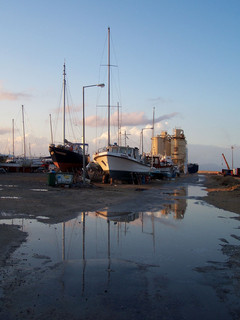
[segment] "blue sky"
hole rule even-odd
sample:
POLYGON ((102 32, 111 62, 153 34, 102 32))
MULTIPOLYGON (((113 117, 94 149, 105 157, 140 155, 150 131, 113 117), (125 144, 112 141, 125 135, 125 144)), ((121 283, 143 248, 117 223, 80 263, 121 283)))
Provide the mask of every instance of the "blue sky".
MULTIPOLYGON (((221 166, 222 160, 221 151, 231 154, 231 146, 234 146, 235 164, 240 167, 239 155, 240 83, 240 1, 206 0, 164 1, 160 0, 84 1, 54 1, 10 0, 0 2, 0 37, 1 41, 0 60, 0 105, 1 109, 0 128, 0 153, 11 152, 11 141, 12 119, 15 119, 16 131, 15 147, 21 154, 21 104, 26 112, 26 123, 27 139, 33 155, 48 154, 48 146, 50 139, 49 114, 53 115, 53 127, 57 121, 56 109, 60 106, 63 64, 65 59, 72 104, 77 112, 75 116, 81 122, 82 112, 82 86, 102 82, 107 83, 107 70, 103 65, 107 63, 107 28, 111 27, 111 63, 118 66, 111 68, 112 88, 111 105, 117 105, 118 101, 121 107, 123 129, 129 134, 127 142, 131 145, 139 144, 141 129, 147 125, 151 126, 153 107, 155 107, 155 117, 165 119, 155 124, 155 134, 160 134, 161 130, 166 130, 171 134, 175 127, 184 129, 189 147, 189 158, 196 161, 202 157, 202 147, 207 146, 206 163, 215 163, 221 166), (209 153, 209 146, 215 151, 214 155, 209 153), (128 126, 124 126, 124 120, 128 122, 128 126)), ((107 108, 96 108, 96 105, 107 105, 107 89, 90 88, 85 91, 86 118, 105 117, 107 108)), ((104 136, 106 131, 105 127, 86 126, 86 134, 91 153, 106 143, 103 138, 96 141, 97 136, 104 136)), ((146 150, 150 147, 151 130, 145 130, 144 135, 146 150)), ((61 141, 60 124, 54 133, 55 141, 61 141)), ((81 140, 81 125, 76 121, 77 136, 81 140)), ((112 139, 116 140, 116 129, 112 128, 112 139)))

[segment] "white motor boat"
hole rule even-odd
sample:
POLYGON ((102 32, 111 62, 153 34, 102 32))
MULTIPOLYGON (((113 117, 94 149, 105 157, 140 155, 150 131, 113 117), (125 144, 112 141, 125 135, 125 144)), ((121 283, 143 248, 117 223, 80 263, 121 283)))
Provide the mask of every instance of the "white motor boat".
POLYGON ((130 182, 134 182, 136 179, 140 179, 142 175, 144 176, 150 174, 150 165, 145 164, 139 153, 139 149, 127 146, 126 147, 115 144, 107 147, 94 154, 93 158, 95 162, 99 164, 104 172, 104 174, 107 178, 126 181, 130 182))

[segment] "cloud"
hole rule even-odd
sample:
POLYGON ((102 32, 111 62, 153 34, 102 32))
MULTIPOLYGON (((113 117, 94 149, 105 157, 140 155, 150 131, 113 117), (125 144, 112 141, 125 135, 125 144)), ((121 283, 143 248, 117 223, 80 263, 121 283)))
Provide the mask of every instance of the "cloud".
POLYGON ((96 127, 96 124, 98 127, 102 127, 107 125, 107 119, 102 118, 98 116, 97 116, 93 115, 95 116, 90 116, 85 119, 85 124, 91 127, 96 127))
MULTIPOLYGON (((153 119, 148 119, 145 114, 144 112, 134 112, 130 113, 122 113, 121 118, 122 125, 127 126, 132 126, 145 125, 152 124, 153 119)), ((86 125, 90 126, 91 127, 99 126, 106 126, 107 121, 104 119, 98 116, 89 116, 85 121, 86 125)), ((172 113, 163 115, 159 117, 155 118, 155 123, 156 123, 173 118, 179 115, 179 113, 175 112, 172 113)), ((117 123, 117 121, 118 113, 116 112, 111 115, 111 123, 117 123)))
POLYGON ((2 128, 1 130, 0 128, 0 135, 2 135, 7 134, 11 132, 11 129, 6 128, 2 128))
POLYGON ((18 100, 23 98, 26 99, 30 97, 30 95, 28 94, 23 93, 19 92, 20 93, 9 92, 5 90, 1 87, 0 88, 0 101, 8 100, 9 101, 13 101, 18 100))

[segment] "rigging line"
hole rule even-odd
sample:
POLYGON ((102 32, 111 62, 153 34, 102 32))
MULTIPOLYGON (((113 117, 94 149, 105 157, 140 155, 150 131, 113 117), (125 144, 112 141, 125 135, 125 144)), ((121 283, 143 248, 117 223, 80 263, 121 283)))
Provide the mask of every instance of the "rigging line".
POLYGON ((68 80, 65 75, 66 84, 65 85, 65 90, 66 106, 66 113, 68 114, 68 118, 70 123, 70 125, 66 126, 66 128, 68 132, 68 139, 70 139, 71 135, 70 130, 70 126, 72 130, 73 133, 72 122, 71 115, 70 98, 71 98, 70 93, 68 82, 68 80))
MULTIPOLYGON (((100 77, 102 64, 103 59, 104 59, 107 46, 107 43, 108 37, 106 34, 105 38, 104 47, 103 45, 102 55, 100 61, 98 76, 98 83, 99 83, 103 82, 99 80, 102 78, 100 77)), ((105 77, 103 77, 105 81, 107 77, 107 75, 106 77, 107 73, 107 69, 105 68, 104 68, 105 72, 105 77)), ((105 83, 104 81, 103 83, 105 83)))
POLYGON ((71 245, 72 243, 73 233, 76 223, 78 219, 78 217, 74 219, 73 227, 72 225, 71 227, 71 231, 68 244, 67 255, 67 261, 69 258, 71 245))
MULTIPOLYGON (((95 118, 95 124, 96 122, 95 129, 95 137, 98 137, 97 132, 98 134, 97 129, 97 109, 96 107, 95 118)), ((98 149, 97 142, 97 138, 95 138, 95 147, 96 153, 98 149)))
POLYGON ((55 238, 56 241, 57 253, 58 259, 60 259, 61 255, 60 249, 59 246, 59 239, 57 235, 57 230, 56 232, 57 228, 54 228, 55 232, 54 231, 55 235, 56 240, 55 238))
POLYGON ((56 134, 58 129, 60 114, 62 108, 62 104, 63 90, 63 84, 61 85, 61 89, 60 93, 58 106, 57 111, 57 117, 54 124, 55 128, 54 126, 54 134, 55 138, 57 136, 56 134))
POLYGON ((69 94, 66 90, 66 106, 69 122, 69 126, 67 126, 68 133, 68 137, 70 138, 72 133, 72 135, 75 139, 73 127, 72 114, 71 107, 69 101, 69 94), (71 128, 71 132, 70 130, 71 128))
POLYGON ((114 56, 116 61, 116 65, 114 66, 117 66, 118 74, 117 72, 118 77, 118 81, 119 85, 118 88, 117 87, 116 85, 117 90, 118 89, 118 94, 120 98, 119 101, 121 105, 121 93, 120 84, 119 69, 119 65, 117 57, 115 48, 114 43, 110 34, 111 44, 111 46, 113 53, 114 56))
POLYGON ((120 80, 120 76, 119 67, 118 69, 118 74, 117 72, 118 76, 119 90, 119 102, 122 106, 122 100, 121 87, 120 80))
POLYGON ((73 125, 78 123, 78 119, 76 115, 78 113, 76 112, 75 111, 75 105, 74 105, 71 93, 70 88, 68 84, 68 80, 67 83, 67 91, 66 89, 68 102, 69 112, 70 118, 72 122, 71 125, 72 123, 72 129, 73 137, 74 135, 76 140, 75 131, 73 129, 73 125), (71 111, 70 106, 72 106, 72 110, 71 111))

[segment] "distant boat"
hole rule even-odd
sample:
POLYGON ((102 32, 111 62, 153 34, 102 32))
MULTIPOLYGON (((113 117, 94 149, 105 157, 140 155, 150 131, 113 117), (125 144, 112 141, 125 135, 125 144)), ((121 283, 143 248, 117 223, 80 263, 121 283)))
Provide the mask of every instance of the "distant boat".
POLYGON ((127 181, 128 182, 133 182, 140 178, 141 175, 150 175, 150 166, 144 163, 139 153, 139 149, 135 147, 124 146, 120 146, 116 144, 112 145, 110 143, 110 28, 108 28, 108 142, 107 146, 101 150, 97 151, 93 156, 93 160, 98 163, 101 167, 104 173, 106 183, 108 179, 127 181))
POLYGON ((8 156, 9 155, 1 154, 0 155, 0 163, 3 163, 7 160, 8 156))
POLYGON ((190 163, 187 165, 188 173, 190 174, 197 173, 199 169, 199 165, 196 163, 190 163))
POLYGON ((43 164, 40 158, 30 158, 26 157, 25 135, 24 116, 24 107, 22 104, 22 113, 23 133, 23 145, 24 153, 23 157, 15 157, 14 152, 14 120, 12 120, 13 125, 12 126, 12 137, 13 135, 12 141, 13 144, 12 149, 13 147, 12 155, 7 157, 8 158, 4 160, 6 161, 0 163, 0 167, 4 168, 7 172, 33 172, 40 168, 43 164))
POLYGON ((34 172, 40 168, 43 164, 41 161, 41 159, 33 159, 29 158, 15 157, 16 158, 11 158, 7 159, 4 163, 0 163, 0 167, 4 168, 7 172, 22 172, 29 173, 34 172))
MULTIPOLYGON (((53 162, 56 167, 63 172, 72 172, 81 171, 83 167, 83 154, 82 143, 73 143, 65 139, 65 98, 66 82, 65 75, 66 77, 65 67, 64 63, 64 70, 63 74, 64 78, 63 81, 63 144, 56 145, 52 143, 49 146, 49 152, 51 156, 53 162)), ((86 150, 85 161, 86 166, 90 162, 90 158, 86 150)), ((85 144, 85 148, 89 146, 85 144)))
POLYGON ((147 163, 152 164, 151 172, 151 176, 154 178, 173 178, 177 176, 175 175, 179 175, 179 170, 178 166, 174 165, 174 164, 171 157, 170 156, 154 155, 146 155, 145 158, 147 162, 147 163))

